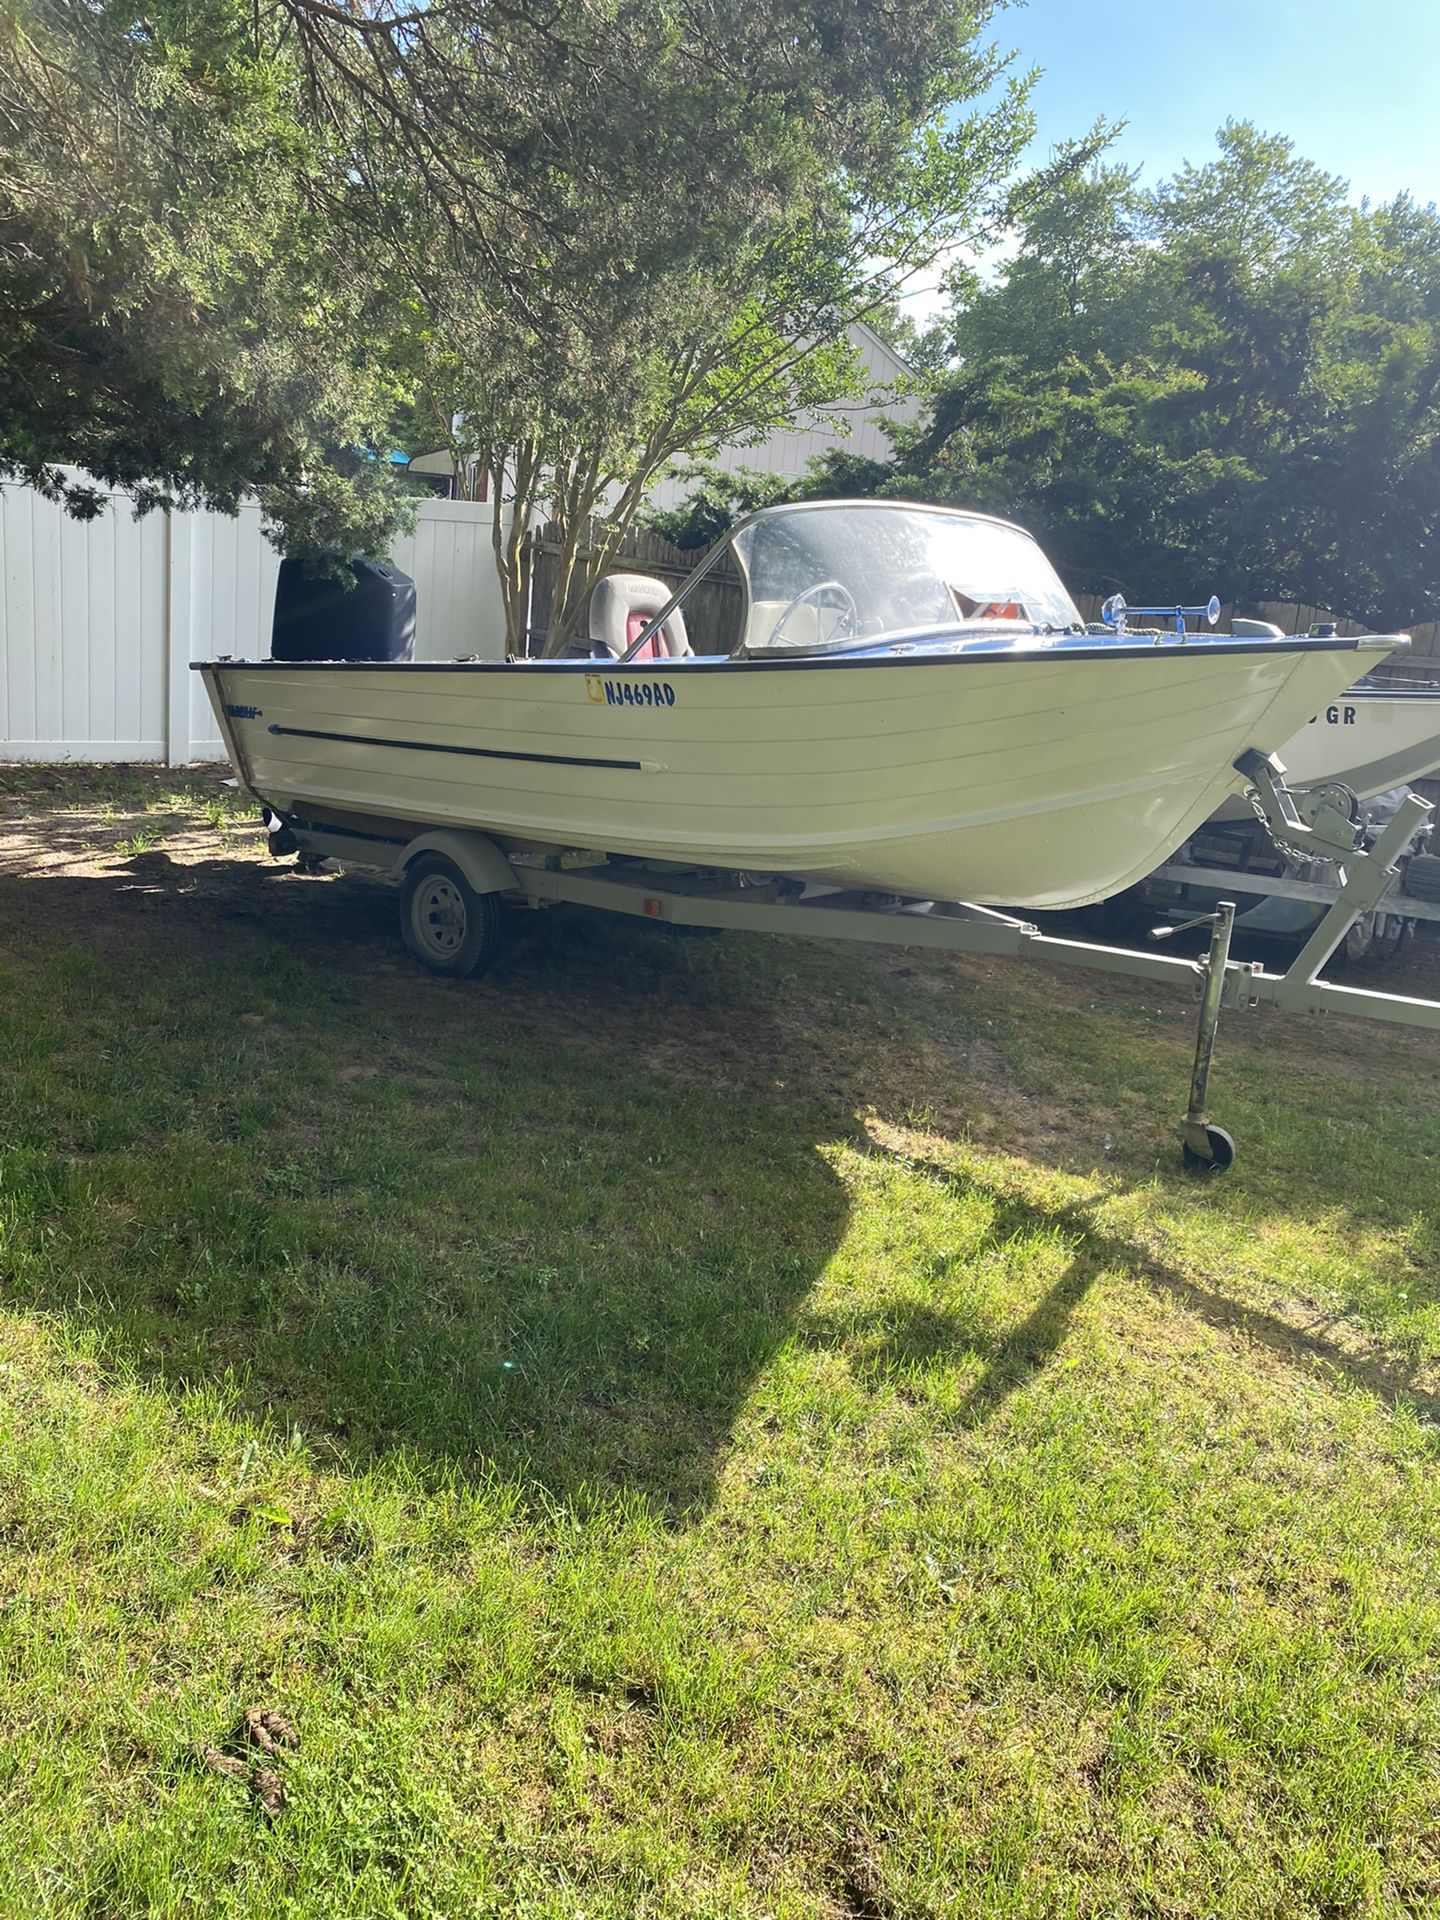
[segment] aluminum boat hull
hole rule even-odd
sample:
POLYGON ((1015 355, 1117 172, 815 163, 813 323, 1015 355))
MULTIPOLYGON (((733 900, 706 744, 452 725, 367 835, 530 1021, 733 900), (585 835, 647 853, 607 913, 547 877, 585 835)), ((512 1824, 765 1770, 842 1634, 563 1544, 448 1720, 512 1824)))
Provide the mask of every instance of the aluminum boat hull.
POLYGON ((1325 640, 906 653, 757 661, 685 660, 608 667, 589 662, 348 664, 212 663, 200 667, 241 783, 280 814, 330 824, 396 822, 396 837, 419 824, 481 828, 506 847, 581 848, 617 855, 796 876, 916 896, 1058 910, 1102 899, 1146 875, 1245 784, 1232 763, 1247 747, 1273 752, 1358 677, 1356 654, 1391 651, 1395 640, 1325 640))

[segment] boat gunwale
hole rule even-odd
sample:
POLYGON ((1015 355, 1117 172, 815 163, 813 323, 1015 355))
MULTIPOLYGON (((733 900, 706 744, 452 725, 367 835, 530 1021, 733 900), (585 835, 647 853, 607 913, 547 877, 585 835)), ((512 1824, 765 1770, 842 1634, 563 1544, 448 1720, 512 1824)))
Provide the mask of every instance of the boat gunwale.
MULTIPOLYGON (((1367 635, 1348 637, 1294 637, 1282 639, 1214 639, 1199 637, 1129 645, 1102 642, 1093 647, 966 650, 865 655, 838 654, 772 659, 701 656, 624 662, 586 657, 572 659, 377 661, 323 660, 294 661, 223 658, 190 662, 191 671, 242 669, 264 671, 422 673, 569 672, 589 675, 620 673, 696 674, 930 667, 982 662, 1020 664, 1135 659, 1193 659, 1211 656, 1252 656, 1353 651, 1401 652, 1410 643, 1407 635, 1367 635)), ((889 644, 908 645, 902 634, 889 644)))

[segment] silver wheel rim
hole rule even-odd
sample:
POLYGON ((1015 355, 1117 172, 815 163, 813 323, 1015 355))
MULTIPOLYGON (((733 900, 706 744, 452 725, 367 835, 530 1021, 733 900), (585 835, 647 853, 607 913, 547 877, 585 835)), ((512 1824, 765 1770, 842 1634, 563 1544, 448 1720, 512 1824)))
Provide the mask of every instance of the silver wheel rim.
POLYGON ((467 913, 464 899, 455 883, 442 874, 426 876, 416 888, 411 903, 412 924, 418 940, 427 953, 441 959, 453 958, 463 943, 467 929, 467 913))

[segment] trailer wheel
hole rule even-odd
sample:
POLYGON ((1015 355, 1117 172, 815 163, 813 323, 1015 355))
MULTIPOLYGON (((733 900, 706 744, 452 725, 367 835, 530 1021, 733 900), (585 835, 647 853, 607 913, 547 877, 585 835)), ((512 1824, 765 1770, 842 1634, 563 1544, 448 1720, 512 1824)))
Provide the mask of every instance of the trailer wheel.
POLYGON ((1233 1163, 1236 1155, 1236 1147, 1233 1137, 1224 1129, 1207 1123, 1204 1127, 1204 1135, 1209 1148, 1208 1155, 1200 1153, 1187 1140, 1182 1143, 1183 1158, 1187 1168, 1198 1173, 1213 1174, 1226 1171, 1233 1163))
POLYGON ((401 935, 409 952, 430 970, 450 978, 477 977, 490 969, 503 949, 507 922, 506 908, 497 893, 478 893, 455 864, 443 854, 432 852, 421 855, 407 868, 400 904, 401 935))

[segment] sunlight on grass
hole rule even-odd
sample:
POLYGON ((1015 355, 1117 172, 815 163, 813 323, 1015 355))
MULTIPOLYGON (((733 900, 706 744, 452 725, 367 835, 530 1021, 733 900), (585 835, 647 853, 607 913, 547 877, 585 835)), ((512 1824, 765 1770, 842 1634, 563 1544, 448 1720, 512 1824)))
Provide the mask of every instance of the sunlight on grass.
MULTIPOLYGON (((470 987, 430 981, 398 960, 385 889, 285 872, 206 778, 107 775, 97 790, 138 837, 151 799, 177 822, 142 877, 99 868, 0 881, 0 1443, 0 1913, 47 1915, 546 1916, 871 1920, 876 1916, 1374 1916, 1434 1910, 1440 1629, 1434 1218, 1422 1177, 1437 1142, 1435 1043, 1329 1037, 1325 1060, 1293 1044, 1277 1080, 1277 1028, 1226 1028, 1220 1071, 1245 1156, 1225 1184, 1176 1172, 1172 1122, 1188 1070, 1188 1008, 1117 993, 1077 1020, 1064 978, 759 939, 696 941, 566 914, 525 920, 503 973, 470 987), (246 1709, 274 1711, 299 1737, 266 1755, 246 1731, 246 1709)), ((33 776, 36 813, 98 797, 48 773, 33 776)))

